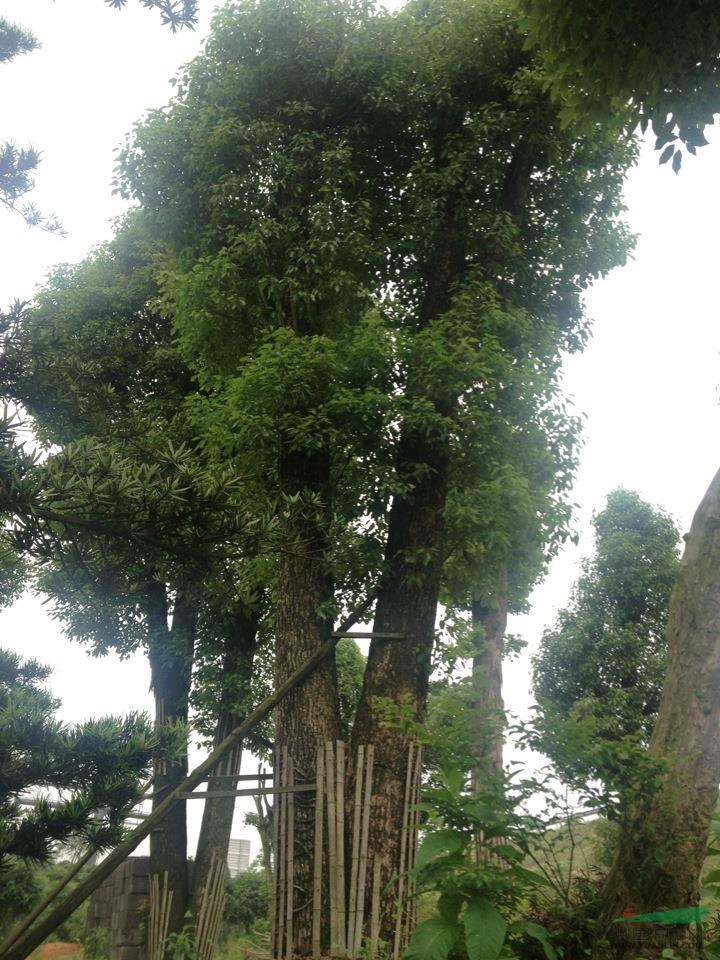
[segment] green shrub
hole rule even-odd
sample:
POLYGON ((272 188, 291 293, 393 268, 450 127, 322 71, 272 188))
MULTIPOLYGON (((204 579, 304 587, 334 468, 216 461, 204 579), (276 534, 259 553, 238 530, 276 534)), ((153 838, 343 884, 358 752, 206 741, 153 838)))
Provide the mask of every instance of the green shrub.
POLYGON ((226 887, 226 899, 224 913, 224 924, 237 928, 245 933, 249 933, 257 921, 267 919, 269 907, 269 893, 264 873, 254 870, 250 870, 240 873, 236 877, 228 879, 226 887))

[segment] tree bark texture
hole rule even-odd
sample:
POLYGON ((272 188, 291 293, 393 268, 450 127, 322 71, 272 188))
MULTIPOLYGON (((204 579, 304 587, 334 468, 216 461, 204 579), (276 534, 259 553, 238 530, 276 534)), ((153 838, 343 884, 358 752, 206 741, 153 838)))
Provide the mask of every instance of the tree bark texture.
MULTIPOLYGON (((148 592, 147 611, 150 637, 148 648, 156 723, 179 722, 187 725, 192 662, 195 634, 195 610, 188 597, 179 590, 173 603, 172 626, 168 627, 168 602, 164 585, 154 583, 148 592)), ((178 801, 150 834, 150 872, 162 875, 167 871, 169 887, 173 892, 168 932, 182 932, 189 896, 187 853, 186 802, 178 801)), ((157 760, 154 765, 153 810, 187 776, 188 766, 187 749, 174 761, 157 760)))
POLYGON ((720 475, 718 471, 695 514, 671 599, 667 631, 668 662, 657 722, 649 744, 649 757, 662 763, 658 788, 637 800, 623 819, 616 858, 606 881, 602 901, 604 916, 609 920, 621 915, 624 908, 630 906, 640 913, 666 907, 677 908, 699 904, 699 878, 705 856, 711 817, 717 806, 720 765, 720 475))
MULTIPOLYGON (((242 610, 233 619, 232 633, 226 637, 223 671, 229 682, 221 693, 215 736, 213 741, 215 747, 224 740, 231 730, 238 726, 250 708, 250 703, 237 702, 237 688, 246 689, 251 681, 259 622, 259 617, 242 610)), ((193 870, 191 895, 193 914, 198 915, 214 855, 226 861, 230 841, 235 807, 235 797, 219 797, 205 800, 199 838, 193 870)), ((214 774, 222 777, 239 775, 243 744, 238 744, 219 764, 214 774)), ((226 791, 236 789, 238 781, 216 780, 209 778, 207 786, 208 797, 219 790, 226 791)))
MULTIPOLYGON (((332 635, 333 621, 322 613, 322 606, 333 599, 333 584, 328 568, 328 546, 323 516, 318 516, 318 504, 308 503, 308 494, 320 496, 323 509, 327 509, 329 492, 329 455, 323 450, 316 454, 288 452, 281 457, 280 480, 283 493, 299 496, 304 501, 291 523, 290 535, 279 559, 275 628, 275 682, 278 687, 332 635)), ((279 707, 276 716, 276 743, 281 748, 286 746, 295 764, 295 780, 314 780, 318 743, 339 738, 341 729, 334 650, 302 687, 292 691, 279 707)), ((312 953, 312 922, 314 802, 310 794, 298 794, 295 799, 294 844, 295 911, 293 921, 294 952, 302 957, 312 953)))
POLYGON ((503 668, 502 664, 508 613, 507 590, 506 585, 498 594, 491 605, 478 600, 472 602, 472 617, 474 628, 483 631, 482 639, 478 640, 478 649, 473 658, 472 670, 473 682, 476 695, 472 705, 474 721, 476 767, 472 770, 472 784, 474 792, 479 792, 484 778, 496 778, 503 773, 503 750, 504 706, 502 689, 503 681, 503 668))

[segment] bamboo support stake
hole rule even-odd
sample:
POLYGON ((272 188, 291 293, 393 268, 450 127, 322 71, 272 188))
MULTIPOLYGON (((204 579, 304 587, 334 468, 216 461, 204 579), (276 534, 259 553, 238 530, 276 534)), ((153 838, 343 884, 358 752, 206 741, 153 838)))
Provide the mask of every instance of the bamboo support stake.
MULTIPOLYGON (((277 854, 278 860, 278 906, 277 915, 278 921, 277 934, 276 957, 282 959, 285 955, 285 912, 286 906, 285 902, 286 890, 286 829, 287 795, 283 794, 276 802, 280 809, 279 842, 277 854)), ((285 785, 285 747, 279 755, 279 785, 285 785)))
POLYGON ((196 933, 195 938, 198 956, 198 960, 211 960, 217 939, 225 898, 225 863, 218 855, 214 854, 208 875, 207 883, 203 893, 200 910, 196 926, 196 933))
POLYGON ((336 843, 337 839, 336 824, 335 789, 334 751, 332 741, 327 741, 325 747, 327 806, 329 878, 331 954, 334 954, 338 946, 339 939, 338 934, 337 873, 337 856, 336 843))
POLYGON ((411 741, 409 745, 403 807, 400 848, 396 917, 393 951, 393 957, 397 959, 400 955, 401 939, 405 909, 405 904, 403 899, 406 863, 409 858, 410 797, 411 793, 412 778, 414 771, 414 745, 411 741))
POLYGON ((372 901, 371 912, 370 943, 370 957, 374 958, 377 955, 379 938, 380 908, 381 861, 378 850, 374 855, 373 872, 372 901))
POLYGON ((336 817, 337 839, 336 843, 337 875, 338 934, 338 955, 343 958, 346 954, 346 922, 345 899, 345 811, 344 807, 345 799, 345 743, 339 739, 336 743, 336 763, 337 771, 336 794, 336 817))
POLYGON ((420 816, 419 804, 421 797, 422 773, 422 746, 418 745, 416 755, 413 779, 413 797, 411 807, 411 829, 410 833, 409 862, 410 879, 408 893, 408 920, 405 935, 405 947, 416 923, 417 901, 415 896, 416 888, 414 873, 416 865, 420 816))
POLYGON ((363 771, 365 746, 361 744, 358 749, 355 774, 355 789, 353 811, 353 826, 351 860, 350 885, 348 913, 348 927, 347 938, 348 954, 352 957, 356 957, 355 946, 355 932, 358 892, 357 886, 358 882, 360 831, 363 771))
POLYGON ((365 890, 368 855, 370 818, 372 791, 372 778, 374 758, 374 747, 371 743, 367 748, 364 792, 362 818, 358 883, 358 903, 356 919, 354 952, 359 953, 362 942, 363 931, 364 911, 366 896, 365 890))
POLYGON ((320 744, 317 751, 316 770, 315 828, 314 848, 313 905, 313 919, 312 940, 313 960, 320 960, 321 952, 322 883, 323 849, 324 788, 324 746, 320 744))
POLYGON ((210 902, 203 943, 199 948, 199 960, 212 960, 221 924, 225 900, 225 877, 226 867, 224 861, 217 856, 210 902))
MULTIPOLYGON (((273 822, 272 826, 273 832, 272 850, 274 859, 273 868, 273 880, 271 898, 271 956, 278 957, 279 953, 277 937, 278 921, 278 915, 279 851, 279 813, 280 801, 278 798, 273 805, 273 822)), ((279 785, 279 748, 275 748, 274 761, 273 782, 279 785)))
POLYGON ((156 912, 157 896, 157 878, 155 874, 150 877, 149 896, 149 904, 148 919, 146 937, 146 947, 148 960, 156 960, 155 935, 156 912))
MULTIPOLYGON (((287 939, 287 947, 286 951, 288 958, 293 956, 293 921, 295 882, 295 798, 292 793, 288 792, 286 803, 287 803, 287 892, 285 900, 287 907, 287 919, 285 925, 285 935, 287 939)), ((288 787, 295 786, 295 761, 288 755, 286 747, 285 754, 286 769, 285 780, 288 787)))

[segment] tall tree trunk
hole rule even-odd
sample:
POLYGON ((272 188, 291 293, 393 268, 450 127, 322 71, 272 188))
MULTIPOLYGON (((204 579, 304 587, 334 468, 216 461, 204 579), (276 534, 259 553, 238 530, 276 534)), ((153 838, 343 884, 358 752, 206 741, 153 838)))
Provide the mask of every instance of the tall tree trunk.
POLYGON ((476 764, 471 775, 473 791, 478 793, 485 778, 496 778, 503 773, 503 748, 504 706, 502 690, 503 678, 502 664, 508 613, 507 592, 507 576, 502 576, 498 592, 491 603, 475 599, 472 604, 472 620, 479 637, 472 665, 473 684, 476 694, 472 704, 473 713, 476 764))
MULTIPOLYGON (((221 694, 215 735, 213 742, 215 747, 241 722, 242 718, 252 708, 246 696, 251 679, 259 624, 259 615, 240 610, 231 619, 225 641, 225 652, 223 658, 223 677, 226 682, 221 694)), ((194 916, 198 915, 202 897, 214 855, 226 861, 231 835, 235 804, 235 797, 219 797, 205 801, 192 878, 192 905, 194 916)), ((240 773, 241 743, 218 766, 215 775, 220 777, 235 776, 240 773)), ((210 778, 207 788, 209 797, 219 790, 235 790, 238 780, 214 780, 210 778)))
MULTIPOLYGON (((374 744, 373 796, 370 823, 370 848, 374 858, 380 858, 381 886, 386 890, 399 871, 401 834, 409 740, 404 729, 383 724, 382 700, 403 705, 412 720, 422 720, 425 712, 442 564, 438 546, 442 539, 447 482, 447 458, 427 451, 426 462, 434 461, 434 468, 418 484, 410 497, 396 497, 391 508, 387 553, 388 573, 378 598, 374 624, 374 631, 401 633, 403 640, 373 640, 370 648, 360 703, 352 734, 353 757, 359 744, 374 744), (416 547, 432 551, 429 563, 408 560, 416 547)), ((395 925, 395 904, 392 895, 384 894, 381 899, 380 939, 391 943, 395 925)), ((347 796, 353 794, 352 782, 347 796)))
MULTIPOLYGON (((195 634, 195 608, 180 589, 173 600, 172 627, 168 625, 168 602, 163 584, 153 584, 148 591, 149 657, 157 723, 179 722, 187 725, 192 662, 195 634)), ((150 873, 168 874, 168 883, 173 892, 169 928, 169 932, 182 931, 188 904, 186 802, 180 801, 172 807, 150 836, 150 873)), ((157 760, 154 765, 153 809, 186 777, 188 769, 187 749, 183 755, 172 761, 157 760)))
MULTIPOLYGON (((332 635, 333 622, 323 610, 333 598, 333 584, 328 568, 328 545, 325 527, 329 498, 329 457, 326 451, 310 454, 288 451, 280 459, 280 478, 282 493, 300 497, 300 503, 290 523, 289 536, 279 558, 275 630, 275 682, 278 687, 332 635), (319 496, 321 503, 313 502, 319 496)), ((290 693, 276 713, 276 742, 279 748, 287 747, 300 778, 314 779, 318 743, 339 738, 341 728, 334 652, 313 674, 303 687, 290 693)), ((295 954, 304 956, 312 953, 312 920, 314 803, 307 793, 295 796, 294 910, 293 929, 295 954)))
MULTIPOLYGON (((358 711, 352 733, 353 757, 359 744, 374 744, 374 779, 369 848, 380 861, 381 888, 387 890, 399 871, 408 746, 408 736, 402 728, 383 723, 382 701, 401 705, 415 721, 424 719, 443 561, 442 554, 449 467, 449 439, 405 425, 400 437, 395 472, 400 479, 417 478, 407 492, 395 494, 390 510, 384 568, 386 572, 376 603, 374 631, 400 633, 403 640, 371 640, 358 711)), ((418 317, 421 330, 450 308, 454 283, 462 276, 465 264, 464 250, 458 241, 456 224, 457 200, 453 193, 447 198, 438 234, 437 255, 428 268, 425 293, 418 317)), ((457 398, 445 394, 428 398, 422 384, 412 384, 413 372, 409 371, 407 392, 431 401, 437 413, 446 418, 452 414, 457 398)), ((392 896, 381 897, 380 939, 390 942, 394 934, 396 906, 392 896)), ((445 163, 439 146, 437 164, 445 163)), ((352 796, 354 770, 348 795, 352 796)))
POLYGON ((699 878, 705 855, 711 817, 717 806, 720 771, 720 475, 718 471, 695 514, 671 599, 667 631, 668 662, 657 722, 649 744, 649 757, 663 765, 658 788, 637 800, 623 819, 615 861, 607 879, 602 898, 603 914, 608 919, 619 917, 628 905, 640 912, 697 905, 699 898, 699 878))
MULTIPOLYGON (((352 737, 353 747, 365 742, 375 744, 375 779, 369 848, 380 858, 382 887, 387 892, 399 869, 408 738, 403 729, 383 724, 382 700, 404 705, 412 720, 424 719, 443 561, 444 517, 449 480, 450 448, 448 438, 403 424, 395 471, 405 486, 409 478, 417 478, 408 491, 394 495, 389 517, 383 581, 376 605, 374 631, 401 633, 404 639, 393 641, 375 639, 371 642, 360 703, 352 737)), ((452 188, 446 196, 436 235, 434 258, 427 264, 423 298, 418 313, 418 330, 422 331, 451 308, 454 290, 466 273, 466 257, 462 227, 463 213, 459 196, 452 188)), ((501 201, 517 227, 522 224, 533 166, 530 148, 521 140, 516 147, 509 164, 501 201)), ((458 400, 441 386, 430 396, 424 383, 414 383, 413 370, 408 371, 407 394, 430 402, 441 419, 454 417, 458 400)), ((448 116, 439 124, 434 152, 435 168, 441 173, 447 163, 446 144, 462 132, 462 120, 448 116)), ((380 938, 389 942, 394 934, 396 905, 391 895, 381 897, 380 938)))

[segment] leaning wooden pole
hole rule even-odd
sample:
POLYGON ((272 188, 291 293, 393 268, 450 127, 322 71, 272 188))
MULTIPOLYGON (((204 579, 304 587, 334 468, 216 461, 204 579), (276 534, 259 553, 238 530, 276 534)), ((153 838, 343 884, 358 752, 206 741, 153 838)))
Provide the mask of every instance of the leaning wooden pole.
POLYGON ((16 941, 0 960, 24 960, 37 947, 87 899, 94 891, 137 847, 152 831, 179 799, 179 794, 190 792, 201 783, 224 756, 258 726, 285 697, 312 674, 315 670, 334 650, 338 637, 331 637, 272 694, 268 697, 212 751, 208 758, 200 764, 179 784, 169 794, 141 824, 98 865, 86 879, 82 881, 41 921, 16 941))

